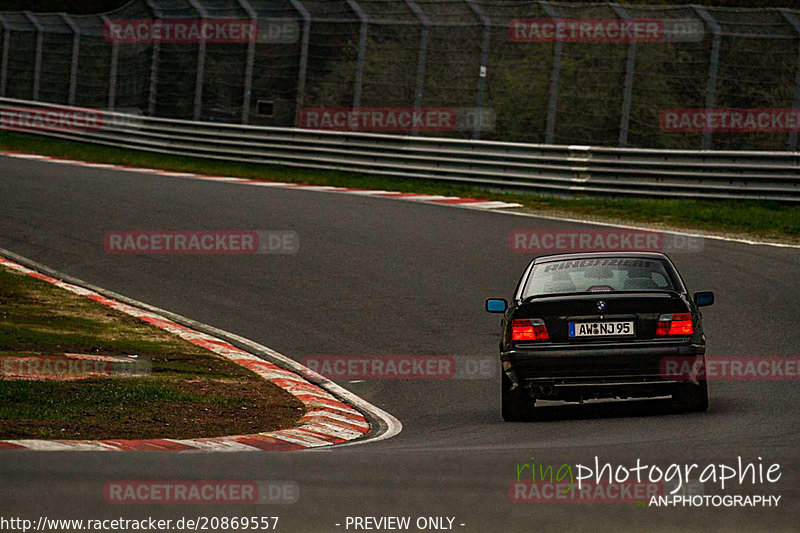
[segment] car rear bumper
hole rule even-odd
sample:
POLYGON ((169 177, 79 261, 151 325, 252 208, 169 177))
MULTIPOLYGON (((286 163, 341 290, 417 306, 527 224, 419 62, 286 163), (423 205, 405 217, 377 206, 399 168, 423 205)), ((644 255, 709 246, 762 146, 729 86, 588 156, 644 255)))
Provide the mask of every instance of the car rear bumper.
POLYGON ((642 343, 583 345, 544 345, 535 349, 512 350, 501 354, 504 370, 513 383, 525 390, 534 398, 543 399, 578 401, 591 398, 604 398, 651 397, 669 395, 681 384, 698 383, 683 376, 670 376, 664 372, 665 362, 672 357, 679 357, 690 364, 704 359, 705 345, 689 343, 642 342, 642 343))

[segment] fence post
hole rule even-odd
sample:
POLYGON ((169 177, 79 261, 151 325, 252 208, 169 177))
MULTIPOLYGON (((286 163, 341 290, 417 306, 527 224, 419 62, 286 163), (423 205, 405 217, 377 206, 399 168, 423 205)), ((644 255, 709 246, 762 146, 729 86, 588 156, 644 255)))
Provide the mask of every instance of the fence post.
POLYGON ((8 65, 10 41, 10 35, 11 31, 9 25, 4 17, 0 14, 0 27, 2 27, 4 36, 3 41, 3 50, 2 59, 0 63, 0 96, 6 97, 6 90, 8 74, 8 65))
POLYGON ((37 101, 39 96, 41 73, 43 41, 43 28, 34 14, 29 11, 25 11, 24 14, 32 24, 36 30, 37 34, 36 45, 34 70, 32 100, 37 101))
POLYGON ((366 57, 368 22, 368 17, 356 0, 346 0, 347 4, 352 8, 359 18, 360 22, 359 41, 359 47, 355 85, 353 103, 353 108, 358 110, 361 106, 361 102, 363 89, 363 75, 366 57))
MULTIPOLYGON (((796 64, 795 79, 795 86, 794 109, 800 109, 800 44, 798 47, 798 55, 796 64)), ((780 12, 800 38, 800 20, 795 13, 787 9, 781 9, 780 12)), ((789 141, 789 151, 796 151, 798 142, 798 133, 796 129, 790 132, 789 141)))
POLYGON ((71 29, 73 33, 73 42, 71 63, 68 102, 71 105, 75 105, 78 70, 78 66, 80 49, 80 41, 81 37, 80 30, 70 17, 65 13, 61 13, 60 15, 64 21, 71 29))
MULTIPOLYGON (((424 12, 414 0, 405 0, 407 4, 417 17, 422 25, 417 73, 417 80, 415 92, 415 108, 420 110, 423 101, 427 63, 427 58, 431 21, 424 12)), ((414 134, 418 133, 415 126, 414 134)))
MULTIPOLYGON (((107 106, 109 110, 114 110, 116 107, 116 94, 118 70, 119 44, 116 39, 112 39, 111 57, 109 77, 109 90, 107 106)), ((110 28, 111 21, 105 14, 101 14, 100 17, 102 19, 105 26, 110 28)))
MULTIPOLYGON (((554 136, 557 114, 558 99, 560 79, 560 70, 563 45, 561 41, 558 40, 553 43, 553 65, 551 75, 549 91, 548 109, 545 139, 545 144, 554 144, 554 136)), ((540 2, 542 8, 554 21, 558 21, 559 17, 554 7, 546 3, 540 2)))
POLYGON ((311 15, 300 0, 290 0, 291 4, 303 19, 304 28, 302 37, 301 52, 299 67, 297 93, 296 97, 295 126, 299 125, 300 115, 305 104, 305 91, 307 76, 309 47, 310 43, 311 15))
MULTIPOLYGON (((158 86, 158 77, 160 66, 160 40, 153 40, 152 45, 152 52, 150 74, 150 85, 148 93, 148 116, 155 116, 158 94, 157 96, 158 86)), ((154 19, 163 20, 160 11, 156 8, 151 0, 144 0, 153 14, 154 19)))
POLYGON ((486 81, 488 74, 489 50, 491 38, 491 29, 492 21, 475 2, 475 0, 466 0, 472 10, 480 20, 483 27, 483 32, 481 46, 481 60, 479 78, 478 94, 476 100, 476 106, 478 113, 472 139, 479 140, 481 136, 481 129, 484 122, 483 112, 485 99, 486 87, 486 81))
MULTIPOLYGON (((703 7, 697 6, 691 6, 695 11, 708 26, 712 33, 712 45, 711 54, 709 62, 709 69, 705 107, 708 112, 716 106, 716 86, 719 69, 719 62, 721 39, 721 27, 713 17, 703 7)), ((712 143, 712 131, 707 131, 703 133, 702 150, 710 150, 712 143)))
MULTIPOLYGON (((248 124, 250 114, 252 86, 254 64, 256 39, 252 39, 248 44, 247 56, 245 70, 244 90, 242 112, 242 124, 248 124)), ((238 0, 239 4, 248 14, 252 21, 256 26, 256 32, 258 32, 258 16, 256 12, 249 3, 248 0, 238 0)))
MULTIPOLYGON (((202 113, 202 103, 204 83, 205 67, 207 47, 205 39, 201 38, 198 47, 197 70, 195 84, 195 92, 193 118, 196 122, 200 120, 202 113)), ((196 0, 188 0, 192 7, 196 10, 202 21, 208 20, 208 14, 204 7, 196 0)))
MULTIPOLYGON (((628 139, 631 111, 633 86, 635 71, 637 48, 637 41, 634 39, 629 42, 627 53, 625 74, 623 88, 623 99, 620 128, 619 143, 619 147, 626 147, 628 144, 628 139)), ((614 3, 610 5, 622 21, 630 21, 631 19, 625 10, 618 4, 614 3)))

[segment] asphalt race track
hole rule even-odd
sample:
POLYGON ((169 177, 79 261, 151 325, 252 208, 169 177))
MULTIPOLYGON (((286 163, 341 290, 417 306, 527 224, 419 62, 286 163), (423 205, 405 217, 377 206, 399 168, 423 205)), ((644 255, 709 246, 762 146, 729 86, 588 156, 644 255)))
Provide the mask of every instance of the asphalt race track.
MULTIPOLYGON (((73 518, 216 516, 280 516, 279 532, 345 531, 346 516, 453 516, 455 531, 495 532, 647 530, 796 531, 800 512, 798 483, 800 431, 797 380, 711 382, 711 408, 704 414, 672 414, 661 400, 555 408, 546 421, 511 425, 500 420, 499 363, 491 378, 439 380, 369 380, 341 385, 400 419, 402 433, 385 441, 312 452, 215 454, 0 452, 0 512, 3 516, 73 518), (720 489, 719 484, 705 483, 704 494, 781 495, 779 507, 638 507, 632 503, 511 503, 508 491, 519 463, 594 465, 594 459, 631 468, 639 457, 643 464, 736 464, 739 455, 746 462, 781 465, 779 482, 720 489), (293 480, 300 485, 300 501, 295 505, 231 506, 108 505, 102 497, 105 481, 131 479, 293 480)), ((509 251, 508 234, 515 229, 580 228, 584 225, 498 213, 330 193, 272 189, 4 158, 0 158, 0 246, 77 278, 259 342, 294 359, 322 355, 422 355, 497 356, 499 317, 482 311, 485 297, 509 297, 529 257, 509 251), (103 248, 106 230, 142 230, 245 229, 294 230, 300 235, 301 251, 294 255, 180 256, 108 255, 103 248)), ((704 311, 709 356, 796 356, 800 307, 800 250, 706 239, 704 251, 672 256, 692 291, 714 290, 718 303, 704 311)))

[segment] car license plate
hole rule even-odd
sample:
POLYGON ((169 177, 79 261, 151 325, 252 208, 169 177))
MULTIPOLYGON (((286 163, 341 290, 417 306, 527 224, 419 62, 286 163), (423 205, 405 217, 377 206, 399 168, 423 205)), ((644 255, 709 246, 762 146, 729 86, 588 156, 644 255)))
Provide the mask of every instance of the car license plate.
POLYGON ((584 337, 626 336, 634 336, 634 325, 633 321, 605 321, 601 322, 569 322, 569 338, 584 337))

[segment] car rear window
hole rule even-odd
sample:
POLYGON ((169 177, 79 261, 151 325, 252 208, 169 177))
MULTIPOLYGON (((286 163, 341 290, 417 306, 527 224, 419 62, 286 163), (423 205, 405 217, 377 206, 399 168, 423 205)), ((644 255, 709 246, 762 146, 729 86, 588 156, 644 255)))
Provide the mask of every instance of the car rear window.
POLYGON ((535 266, 525 286, 523 298, 536 295, 581 292, 640 291, 645 290, 676 290, 664 262, 660 260, 617 258, 606 258, 556 261, 543 263, 535 266))

